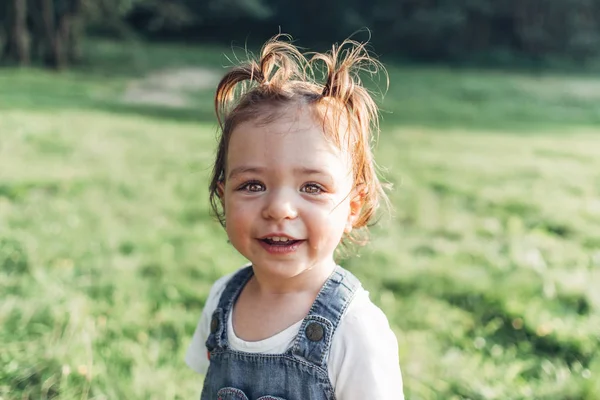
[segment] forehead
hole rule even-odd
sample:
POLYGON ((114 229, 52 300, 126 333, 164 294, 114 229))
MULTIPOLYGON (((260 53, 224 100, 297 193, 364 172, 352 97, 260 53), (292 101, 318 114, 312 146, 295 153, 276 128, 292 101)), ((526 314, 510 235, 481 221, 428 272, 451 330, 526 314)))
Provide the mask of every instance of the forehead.
POLYGON ((227 162, 227 169, 243 164, 252 163, 260 163, 266 166, 282 166, 286 164, 292 164, 302 167, 318 167, 325 168, 329 167, 344 170, 350 170, 350 156, 344 147, 338 146, 325 131, 326 127, 317 113, 309 107, 292 107, 277 113, 277 117, 264 121, 257 119, 253 119, 240 123, 233 131, 229 142, 227 162))

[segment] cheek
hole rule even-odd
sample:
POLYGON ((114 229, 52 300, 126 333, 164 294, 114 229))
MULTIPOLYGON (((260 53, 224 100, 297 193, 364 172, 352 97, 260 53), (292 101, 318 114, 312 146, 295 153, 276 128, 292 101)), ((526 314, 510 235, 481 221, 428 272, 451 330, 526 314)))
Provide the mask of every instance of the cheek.
POLYGON ((311 229, 316 233, 318 232, 322 237, 322 241, 330 241, 334 242, 338 240, 338 235, 341 236, 345 228, 349 213, 349 201, 343 201, 343 202, 334 207, 329 207, 325 209, 322 209, 317 212, 312 213, 312 219, 311 229))
POLYGON ((339 203, 332 210, 330 215, 330 219, 335 221, 335 223, 340 223, 345 224, 350 214, 350 201, 347 199, 341 199, 339 203))
POLYGON ((237 229, 251 225, 250 221, 254 215, 249 205, 242 202, 230 201, 225 201, 225 213, 226 229, 228 233, 235 234, 237 229))

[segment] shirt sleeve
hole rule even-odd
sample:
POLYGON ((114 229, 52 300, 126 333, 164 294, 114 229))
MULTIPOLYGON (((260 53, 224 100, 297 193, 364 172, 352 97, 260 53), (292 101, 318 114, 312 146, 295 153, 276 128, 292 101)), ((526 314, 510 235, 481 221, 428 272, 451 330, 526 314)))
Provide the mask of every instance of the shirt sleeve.
POLYGON ((333 339, 329 362, 329 375, 335 379, 335 395, 338 400, 360 400, 367 399, 390 400, 404 400, 403 387, 398 355, 398 343, 385 315, 377 306, 370 302, 367 296, 367 301, 363 301, 358 307, 349 307, 346 314, 342 319, 333 339))
POLYGON ((185 356, 185 362, 191 369, 200 374, 206 374, 209 365, 208 352, 205 344, 210 332, 210 323, 213 312, 218 307, 219 300, 227 282, 231 278, 231 274, 223 277, 216 281, 211 288, 205 305, 185 356))

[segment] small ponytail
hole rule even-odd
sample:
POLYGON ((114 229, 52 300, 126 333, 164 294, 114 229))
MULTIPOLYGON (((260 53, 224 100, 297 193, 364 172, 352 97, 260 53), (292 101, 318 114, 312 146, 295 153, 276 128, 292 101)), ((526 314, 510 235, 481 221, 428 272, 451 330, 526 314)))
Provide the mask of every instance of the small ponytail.
POLYGON ((247 81, 254 82, 264 82, 264 76, 256 61, 250 61, 249 63, 235 67, 224 76, 218 84, 214 102, 215 110, 219 125, 223 130, 224 122, 224 117, 227 113, 228 105, 235 99, 235 92, 238 85, 247 81))
POLYGON ((255 60, 250 60, 245 63, 232 69, 222 78, 217 87, 215 98, 215 110, 220 127, 224 129, 224 122, 231 110, 230 104, 234 103, 236 97, 242 97, 253 88, 263 94, 267 92, 276 92, 283 89, 286 83, 292 80, 305 80, 304 70, 298 65, 308 65, 305 58, 296 47, 287 42, 282 41, 281 38, 291 38, 286 35, 277 35, 266 43, 262 48, 259 63, 255 60), (239 92, 236 96, 236 91, 239 87, 239 92))
POLYGON ((350 40, 346 40, 340 46, 334 45, 329 53, 317 53, 311 59, 311 64, 322 63, 324 67, 325 80, 321 94, 324 99, 332 99, 335 106, 333 121, 337 121, 333 130, 333 135, 337 142, 341 143, 343 133, 340 127, 340 121, 347 122, 350 133, 347 137, 347 144, 353 156, 353 165, 355 180, 355 188, 363 196, 364 206, 355 224, 354 228, 361 228, 367 226, 374 214, 379 203, 379 198, 387 199, 382 186, 377 177, 371 145, 379 131, 378 108, 370 93, 362 84, 360 73, 377 74, 380 69, 386 71, 382 64, 370 56, 364 43, 360 43, 350 40))
MULTIPOLYGON (((280 115, 290 105, 313 107, 317 121, 323 124, 323 133, 341 148, 346 149, 351 154, 355 193, 362 197, 363 206, 353 228, 359 229, 368 226, 381 200, 388 202, 378 177, 371 147, 375 135, 379 132, 378 109, 368 90, 363 86, 360 77, 362 73, 375 74, 384 67, 369 55, 365 44, 347 40, 327 53, 313 53, 310 61, 290 41, 290 36, 280 34, 268 41, 262 48, 259 60, 250 60, 230 70, 218 84, 214 104, 220 130, 219 142, 210 185, 210 198, 212 209, 223 226, 225 219, 218 185, 226 179, 227 151, 232 132, 240 123, 251 120, 261 123, 267 123, 280 115), (322 83, 313 76, 316 69, 323 72, 322 83)), ((354 230, 346 237, 355 243, 364 243, 354 230)))
POLYGON ((377 106, 367 89, 362 84, 360 73, 365 72, 372 75, 377 74, 380 69, 384 69, 382 64, 370 56, 364 43, 360 43, 350 40, 346 40, 340 46, 334 45, 329 53, 317 53, 311 58, 311 63, 322 62, 325 67, 325 80, 321 96, 332 98, 340 102, 355 121, 359 123, 356 128, 363 132, 368 132, 372 129, 378 132, 378 119, 377 106))

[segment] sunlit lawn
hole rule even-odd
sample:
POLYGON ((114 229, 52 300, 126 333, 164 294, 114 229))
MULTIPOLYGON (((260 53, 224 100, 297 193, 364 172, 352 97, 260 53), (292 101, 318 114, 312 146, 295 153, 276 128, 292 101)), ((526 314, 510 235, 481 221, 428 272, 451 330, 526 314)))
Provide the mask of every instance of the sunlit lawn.
MULTIPOLYGON (((389 67, 391 84, 384 106, 384 123, 376 156, 392 184, 393 219, 384 217, 372 235, 372 243, 342 263, 360 277, 376 303, 386 312, 398 339, 408 399, 600 399, 600 135, 600 94, 600 80, 582 77, 534 76, 497 72, 389 67)), ((187 91, 188 107, 170 107, 125 103, 120 100, 130 81, 158 69, 194 66, 214 70, 223 60, 218 49, 143 46, 134 53, 110 43, 97 43, 96 65, 58 74, 36 70, 0 70, 0 399, 169 399, 198 397, 202 379, 184 366, 183 356, 213 280, 244 262, 227 243, 224 233, 208 214, 207 183, 215 141, 215 125, 211 116, 211 90, 187 91)))

